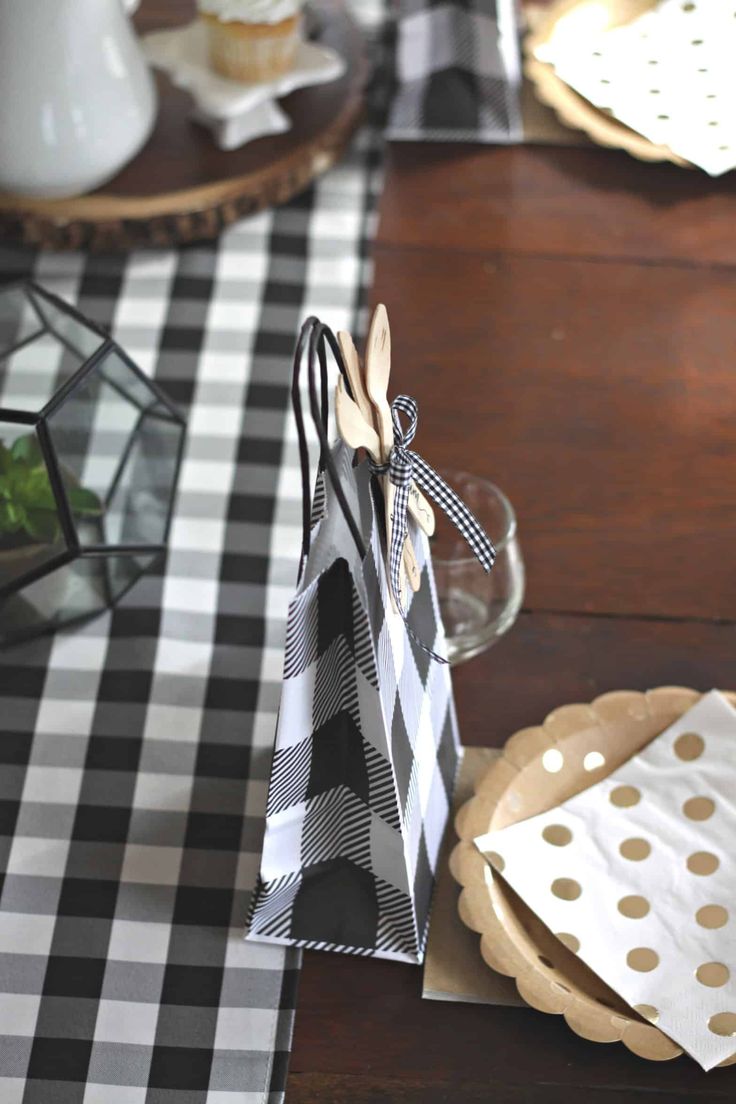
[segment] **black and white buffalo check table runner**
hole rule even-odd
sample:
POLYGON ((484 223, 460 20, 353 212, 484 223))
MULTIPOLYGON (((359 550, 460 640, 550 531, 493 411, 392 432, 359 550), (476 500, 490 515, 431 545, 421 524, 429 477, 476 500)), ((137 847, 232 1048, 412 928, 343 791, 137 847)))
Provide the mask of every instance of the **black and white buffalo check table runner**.
POLYGON ((153 373, 188 417, 188 436, 166 568, 143 579, 114 610, 80 629, 0 652, 0 1101, 4 1104, 260 1104, 283 1096, 300 952, 243 941, 243 927, 258 867, 281 677, 286 608, 294 590, 301 535, 301 488, 287 392, 295 337, 303 317, 316 312, 334 327, 354 329, 364 287, 379 172, 374 131, 365 129, 347 159, 291 204, 240 223, 213 245, 125 256, 43 255, 0 249, 1 279, 31 275, 110 330, 146 372, 153 373))

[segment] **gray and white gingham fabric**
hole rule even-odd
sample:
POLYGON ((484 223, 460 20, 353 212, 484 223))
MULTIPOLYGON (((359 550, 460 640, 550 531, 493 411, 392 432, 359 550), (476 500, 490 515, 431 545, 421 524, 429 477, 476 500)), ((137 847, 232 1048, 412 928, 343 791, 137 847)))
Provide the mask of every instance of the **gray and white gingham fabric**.
POLYGON ((398 0, 398 25, 396 51, 396 71, 397 87, 389 118, 388 136, 392 139, 508 143, 522 141, 519 95, 521 80, 515 0, 398 0))
POLYGON ((188 417, 188 434, 168 555, 163 570, 140 581, 114 610, 81 628, 0 652, 0 1099, 7 1104, 269 1104, 283 1097, 300 952, 243 941, 243 927, 258 867, 280 684, 286 610, 294 589, 301 534, 299 463, 289 411, 289 378, 295 335, 304 316, 316 312, 336 328, 354 328, 368 276, 366 257, 381 174, 375 131, 365 128, 347 159, 294 201, 234 226, 215 244, 119 257, 39 254, 0 248, 1 279, 30 275, 110 329, 144 371, 154 376, 188 417))

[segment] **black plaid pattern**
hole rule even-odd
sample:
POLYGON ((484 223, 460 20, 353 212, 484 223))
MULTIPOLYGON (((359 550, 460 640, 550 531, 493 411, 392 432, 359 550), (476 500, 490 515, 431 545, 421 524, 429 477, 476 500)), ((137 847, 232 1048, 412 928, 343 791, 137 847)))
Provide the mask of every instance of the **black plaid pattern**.
POLYGON ((521 77, 515 0, 402 0, 399 7, 396 64, 398 87, 390 112, 388 136, 398 140, 506 142, 521 141, 521 119, 519 103, 521 77))
POLYGON ((377 133, 371 125, 359 134, 347 159, 307 192, 277 211, 263 213, 230 229, 214 244, 113 257, 0 250, 0 278, 32 276, 111 331, 142 369, 156 378, 188 417, 188 435, 167 561, 137 584, 114 610, 78 629, 0 653, 0 1071, 1 1104, 254 1104, 283 1098, 300 952, 242 940, 260 849, 279 691, 286 613, 296 574, 300 517, 298 459, 287 413, 291 354, 298 325, 308 313, 320 313, 335 328, 355 328, 369 271, 364 263, 379 186, 377 133))
POLYGON ((448 775, 454 777, 459 748, 448 668, 411 641, 413 631, 442 656, 445 646, 426 537, 417 530, 412 534, 422 574, 422 587, 409 606, 407 624, 391 611, 381 535, 385 529, 374 509, 368 464, 353 469, 351 452, 341 442, 332 450, 336 469, 355 516, 367 517, 370 540, 364 560, 357 554, 330 480, 324 480, 324 515, 316 527, 302 583, 290 607, 284 682, 269 796, 269 810, 260 878, 248 929, 255 939, 422 962, 434 872, 449 808, 448 775))

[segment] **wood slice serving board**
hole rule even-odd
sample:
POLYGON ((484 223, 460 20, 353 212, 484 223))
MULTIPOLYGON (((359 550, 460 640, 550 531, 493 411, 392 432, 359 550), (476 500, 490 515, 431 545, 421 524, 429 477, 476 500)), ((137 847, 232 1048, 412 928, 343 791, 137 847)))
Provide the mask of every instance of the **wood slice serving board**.
MULTIPOLYGON (((174 87, 166 76, 157 73, 160 107, 156 128, 143 151, 106 186, 82 197, 63 200, 34 200, 0 193, 0 233, 4 239, 54 249, 124 250, 142 247, 162 247, 215 237, 226 225, 260 209, 287 201, 338 160, 360 119, 368 67, 362 36, 340 0, 321 0, 314 13, 314 38, 338 51, 346 61, 346 75, 333 82, 296 91, 279 102, 293 124, 288 133, 260 138, 235 151, 219 150, 208 130, 190 120, 192 102, 189 94, 174 87)), ((181 5, 190 17, 190 4, 181 5)))

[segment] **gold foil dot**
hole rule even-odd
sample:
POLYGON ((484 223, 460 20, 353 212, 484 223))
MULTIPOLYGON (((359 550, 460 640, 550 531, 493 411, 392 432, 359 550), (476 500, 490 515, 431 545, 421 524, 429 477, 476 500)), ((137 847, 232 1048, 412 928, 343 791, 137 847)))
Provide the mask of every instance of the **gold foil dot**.
POLYGON ((736 1013, 732 1012, 722 1012, 711 1016, 708 1022, 709 1030, 713 1033, 725 1037, 730 1037, 736 1035, 736 1013))
POLYGON ((580 897, 582 890, 580 884, 573 879, 567 878, 560 878, 554 880, 551 886, 551 890, 554 895, 560 899, 568 901, 573 901, 580 897))
POLYGON ((584 770, 590 772, 602 768, 605 764, 606 760, 602 753, 595 751, 591 751, 584 756, 583 763, 584 770))
POLYGON ((577 937, 570 933, 565 932, 556 933, 556 938, 562 942, 568 949, 575 953, 579 952, 580 946, 580 942, 577 937))
POLYGON ((624 785, 618 786, 611 791, 609 798, 612 804, 618 807, 629 807, 637 805, 641 798, 640 790, 633 786, 624 785))
POLYGON ((697 969, 695 975, 698 981, 705 986, 715 988, 721 987, 729 981, 730 977, 730 969, 725 965, 718 962, 708 962, 700 965, 697 969))
POLYGON ((626 896, 619 900, 618 905, 619 912, 626 917, 637 919, 645 917, 650 912, 650 905, 646 898, 636 895, 626 896))
POLYGON ((694 821, 703 821, 708 819, 712 815, 715 810, 715 804, 713 800, 707 797, 698 796, 687 800, 683 805, 682 810, 685 816, 694 821))
POLYGON ((544 769, 550 773, 558 773, 562 768, 564 764, 564 758, 561 752, 555 748, 551 748, 546 750, 542 757, 542 764, 544 769))
POLYGON ((677 738, 674 744, 674 751, 677 757, 684 761, 692 761, 700 757, 704 750, 705 746, 703 738, 699 735, 694 733, 689 732, 681 735, 677 738))
POLYGON ((627 955, 627 963, 630 968, 639 972, 649 972, 655 969, 659 964, 659 957, 656 951, 650 948, 644 947, 639 947, 631 950, 627 955))
POLYGON ((656 1024, 659 1019, 659 1011, 655 1006, 648 1004, 639 1004, 633 1005, 633 1009, 643 1018, 652 1024, 656 1024))
POLYGON ((729 914, 725 907, 718 905, 707 905, 702 907, 697 911, 696 916, 697 923, 704 928, 713 929, 721 928, 728 922, 729 914))
POLYGON ((486 857, 491 866, 500 873, 505 869, 505 861, 501 855, 495 852, 486 852, 486 857))
POLYGON ((687 867, 690 872, 699 876, 706 876, 715 872, 719 866, 719 859, 714 854, 703 851, 699 851, 690 855, 687 860, 687 867))
POLYGON ((651 846, 647 840, 635 837, 623 841, 619 848, 620 854, 629 861, 641 861, 647 858, 651 852, 651 846))
POLYGON ((542 833, 543 839, 550 844, 558 847, 565 846, 571 842, 572 838, 572 833, 570 829, 565 826, 556 824, 545 826, 542 833))

